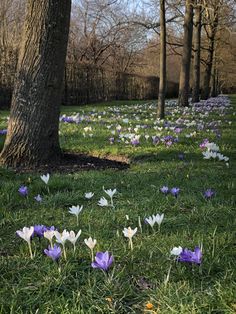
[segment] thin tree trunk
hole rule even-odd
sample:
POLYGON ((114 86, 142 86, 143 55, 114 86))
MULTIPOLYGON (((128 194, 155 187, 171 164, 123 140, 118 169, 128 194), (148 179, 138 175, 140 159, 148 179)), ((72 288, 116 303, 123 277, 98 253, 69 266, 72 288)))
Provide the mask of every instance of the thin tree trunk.
POLYGON ((200 61, 201 41, 201 13, 202 9, 199 2, 196 7, 195 12, 195 23, 193 40, 194 46, 194 51, 193 72, 193 85, 192 98, 192 102, 199 102, 200 86, 200 61))
POLYGON ((191 60, 192 43, 193 23, 193 7, 194 1, 192 0, 186 0, 186 9, 184 21, 184 29, 183 48, 181 66, 180 77, 179 86, 179 90, 178 105, 181 106, 188 106, 189 87, 191 60))
POLYGON ((6 141, 1 156, 1 162, 8 166, 34 166, 47 163, 52 162, 60 158, 60 150, 58 134, 60 105, 62 88, 63 76, 68 38, 71 4, 71 0, 27 0, 27 13, 24 28, 24 34, 18 62, 18 72, 14 89, 8 131, 6 141))
POLYGON ((165 10, 165 0, 160 0, 160 61, 159 88, 158 101, 157 116, 162 119, 164 118, 165 114, 165 103, 166 83, 166 31, 165 10))

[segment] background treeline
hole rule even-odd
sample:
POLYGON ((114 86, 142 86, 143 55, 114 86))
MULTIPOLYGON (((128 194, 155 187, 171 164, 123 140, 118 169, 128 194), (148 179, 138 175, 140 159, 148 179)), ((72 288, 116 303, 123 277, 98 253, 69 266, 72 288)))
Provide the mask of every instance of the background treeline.
MULTIPOLYGON (((160 13, 159 1, 150 0, 146 1, 104 0, 74 0, 71 15, 71 22, 64 83, 63 104, 76 105, 91 102, 118 99, 154 99, 158 97, 159 75, 160 33, 159 25, 160 13)), ((204 85, 204 75, 209 69, 209 61, 212 66, 210 67, 211 85, 217 85, 218 90, 224 92, 234 92, 236 84, 235 71, 236 40, 234 18, 234 1, 226 0, 219 6, 219 1, 201 1, 203 7, 207 5, 209 9, 204 11, 202 30, 201 77, 201 85, 204 85), (212 60, 209 60, 209 49, 212 49, 212 34, 210 29, 213 24, 215 28, 214 37, 214 50, 212 60), (214 16, 210 14, 217 8, 217 26, 215 27, 214 16)), ((19 47, 22 40, 22 26, 25 14, 25 0, 1 0, 0 5, 0 106, 8 106, 10 102, 16 70, 19 47)), ((167 49, 167 97, 176 97, 178 93, 178 87, 183 41, 183 25, 186 1, 182 0, 176 1, 166 1, 167 49)), ((192 56, 192 63, 194 56, 194 46, 192 56)), ((192 70, 190 81, 192 80, 192 70)))

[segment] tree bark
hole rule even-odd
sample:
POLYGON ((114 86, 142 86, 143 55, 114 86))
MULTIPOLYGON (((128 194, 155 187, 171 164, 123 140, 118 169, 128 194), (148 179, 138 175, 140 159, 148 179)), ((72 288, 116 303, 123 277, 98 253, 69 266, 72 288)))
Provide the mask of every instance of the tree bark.
POLYGON ((165 10, 165 0, 160 0, 160 65, 159 84, 158 103, 157 114, 158 118, 159 118, 163 119, 165 115, 165 103, 166 83, 166 31, 165 10))
POLYGON ((201 41, 201 26, 202 28, 201 21, 201 14, 202 8, 199 3, 196 7, 195 12, 195 23, 193 41, 194 47, 194 51, 193 72, 193 82, 192 101, 193 103, 198 102, 199 102, 200 86, 200 61, 201 41))
POLYGON ((184 31, 183 46, 182 57, 180 74, 179 87, 178 105, 181 106, 189 106, 188 98, 189 94, 189 87, 191 60, 192 43, 193 23, 193 8, 194 0, 186 0, 186 8, 184 20, 184 31))
POLYGON ((58 134, 60 106, 66 51, 68 39, 70 16, 71 4, 71 0, 27 0, 27 12, 24 27, 24 34, 21 45, 17 71, 17 76, 14 89, 7 135, 4 147, 0 157, 2 164, 13 167, 22 166, 35 166, 52 162, 59 159, 61 153, 58 134))

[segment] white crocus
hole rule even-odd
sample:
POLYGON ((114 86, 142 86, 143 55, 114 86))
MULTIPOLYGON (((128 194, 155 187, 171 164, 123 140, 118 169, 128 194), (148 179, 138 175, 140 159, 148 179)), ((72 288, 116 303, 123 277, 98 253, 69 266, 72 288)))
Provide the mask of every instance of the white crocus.
POLYGON ((29 250, 31 259, 33 259, 33 256, 31 246, 31 236, 32 236, 34 232, 34 228, 32 225, 31 227, 27 228, 29 227, 23 227, 23 229, 21 230, 16 231, 17 235, 23 239, 28 243, 29 250))
POLYGON ((50 174, 48 173, 45 175, 40 176, 41 180, 46 184, 48 184, 50 178, 50 174))
POLYGON ((107 199, 105 197, 101 197, 99 201, 98 200, 98 205, 103 207, 108 206, 109 206, 107 199))
POLYGON ((160 230, 160 226, 164 218, 164 214, 158 215, 160 214, 156 214, 156 217, 154 214, 153 217, 155 216, 155 220, 158 225, 159 225, 159 228, 160 230))
POLYGON ((53 245, 52 240, 55 235, 55 231, 53 230, 48 230, 44 232, 44 238, 48 239, 50 243, 50 246, 53 247, 53 245))
POLYGON ((91 257, 93 263, 94 257, 94 255, 93 250, 97 242, 97 240, 95 239, 93 240, 90 236, 88 239, 84 239, 85 244, 90 248, 91 252, 91 257))
POLYGON ((85 198, 90 199, 94 196, 94 193, 90 192, 86 192, 88 193, 85 193, 85 198))
POLYGON ((170 252, 170 254, 175 256, 179 256, 183 249, 181 246, 177 246, 179 247, 173 247, 173 248, 170 252))
POLYGON ((74 253, 75 251, 76 246, 75 248, 75 246, 76 242, 81 234, 81 230, 80 229, 76 235, 74 231, 70 231, 69 234, 68 240, 73 244, 74 248, 74 253))
POLYGON ((105 190, 103 186, 103 188, 104 192, 110 197, 111 201, 111 206, 114 207, 113 202, 113 198, 114 194, 118 191, 116 189, 112 190, 111 189, 105 190))
POLYGON ((155 215, 151 215, 153 216, 149 216, 148 218, 145 218, 145 220, 153 229, 154 224, 156 223, 156 219, 155 215))
POLYGON ((65 260, 67 259, 66 255, 65 246, 65 242, 68 240, 69 236, 69 232, 67 230, 63 230, 63 231, 64 232, 60 233, 57 231, 55 231, 56 242, 60 243, 61 245, 62 243, 63 248, 63 252, 65 260))
POLYGON ((77 227, 78 225, 78 217, 83 208, 83 204, 82 206, 76 205, 78 206, 73 206, 69 208, 69 213, 75 215, 77 220, 77 227))
POLYGON ((131 227, 127 227, 129 228, 124 228, 123 232, 124 236, 128 238, 129 240, 129 245, 131 249, 132 251, 133 249, 132 237, 136 234, 137 230, 137 226, 135 229, 131 229, 131 227))

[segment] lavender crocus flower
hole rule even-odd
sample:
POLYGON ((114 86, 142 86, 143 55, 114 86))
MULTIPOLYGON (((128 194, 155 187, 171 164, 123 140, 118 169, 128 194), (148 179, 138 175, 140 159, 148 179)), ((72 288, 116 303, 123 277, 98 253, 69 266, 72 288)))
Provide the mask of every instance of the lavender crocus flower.
POLYGON ((35 200, 40 203, 41 201, 42 203, 42 199, 41 195, 38 194, 38 195, 34 197, 35 200))
POLYGON ((164 194, 168 194, 169 190, 170 189, 166 186, 162 186, 164 187, 160 188, 160 191, 164 194))
POLYGON ((47 250, 46 248, 44 251, 44 252, 48 257, 52 258, 53 261, 58 262, 58 261, 61 256, 61 250, 60 246, 58 246, 55 244, 53 248, 50 245, 47 250))
POLYGON ((6 135, 7 133, 7 129, 4 129, 0 130, 0 135, 6 135))
POLYGON ((212 198, 215 194, 215 191, 211 190, 213 189, 208 189, 204 192, 204 196, 207 200, 208 199, 212 198))
POLYGON ((97 252, 95 257, 95 261, 91 263, 91 266, 94 268, 98 268, 105 271, 109 271, 108 270, 112 263, 114 259, 112 255, 111 254, 110 256, 108 251, 104 252, 97 252))
POLYGON ((26 196, 28 195, 28 190, 27 186, 21 186, 18 190, 19 194, 25 197, 26 196))
POLYGON ((173 187, 170 191, 171 194, 177 198, 178 195, 180 191, 180 189, 176 187, 173 187))
POLYGON ((42 238, 44 236, 44 232, 48 230, 48 228, 44 225, 35 225, 34 227, 34 231, 33 236, 38 236, 36 237, 42 238))
POLYGON ((181 262, 185 262, 189 263, 196 264, 200 265, 201 264, 202 254, 201 249, 199 247, 195 247, 194 251, 189 250, 186 248, 183 249, 178 258, 178 261, 181 262))

